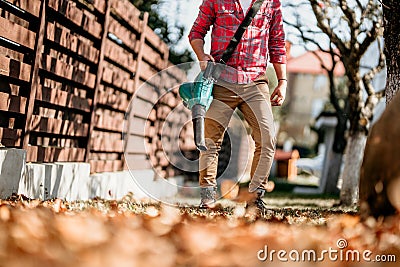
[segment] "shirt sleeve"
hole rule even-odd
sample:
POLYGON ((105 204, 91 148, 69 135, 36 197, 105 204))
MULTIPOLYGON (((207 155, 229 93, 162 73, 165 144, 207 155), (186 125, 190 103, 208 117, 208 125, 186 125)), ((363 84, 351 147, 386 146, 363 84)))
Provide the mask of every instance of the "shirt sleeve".
POLYGON ((214 1, 210 0, 203 0, 203 2, 199 8, 199 13, 192 27, 188 37, 190 42, 194 39, 200 39, 204 40, 204 38, 209 30, 211 25, 214 23, 215 19, 214 1))
POLYGON ((268 50, 269 48, 270 63, 277 63, 286 64, 287 59, 286 57, 285 38, 285 34, 283 26, 283 20, 282 15, 281 4, 280 0, 273 0, 273 8, 274 10, 273 14, 270 28, 269 45, 268 50))

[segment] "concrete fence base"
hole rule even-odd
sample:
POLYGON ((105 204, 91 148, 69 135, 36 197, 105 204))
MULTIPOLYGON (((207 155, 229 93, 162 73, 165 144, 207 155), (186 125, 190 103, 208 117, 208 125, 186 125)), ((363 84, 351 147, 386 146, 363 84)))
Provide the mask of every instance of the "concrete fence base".
POLYGON ((151 170, 123 171, 117 172, 90 174, 90 165, 86 163, 26 163, 26 151, 19 149, 0 149, 0 199, 4 199, 16 193, 21 194, 29 198, 47 200, 45 199, 61 198, 69 201, 78 200, 85 200, 97 197, 104 199, 119 199, 128 194, 132 194, 137 199, 150 198, 158 200, 175 196, 178 191, 176 179, 166 179, 160 178, 151 170))
POLYGON ((17 149, 5 149, 3 147, 0 151, 0 199, 6 198, 13 194, 18 192, 19 182, 22 178, 24 174, 25 169, 26 155, 26 151, 17 149))

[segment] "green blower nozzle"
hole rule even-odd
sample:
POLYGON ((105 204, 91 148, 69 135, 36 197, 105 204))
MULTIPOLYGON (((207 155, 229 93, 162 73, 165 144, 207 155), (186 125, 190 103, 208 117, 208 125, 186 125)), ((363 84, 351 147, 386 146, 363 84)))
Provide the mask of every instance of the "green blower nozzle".
POLYGON ((190 109, 192 113, 192 117, 195 143, 198 150, 203 151, 208 150, 205 144, 204 127, 204 120, 206 112, 210 106, 213 99, 212 93, 213 85, 215 81, 212 75, 214 66, 215 66, 213 62, 208 62, 205 71, 200 73, 196 78, 194 82, 182 84, 179 89, 179 93, 182 99, 185 106, 190 109))

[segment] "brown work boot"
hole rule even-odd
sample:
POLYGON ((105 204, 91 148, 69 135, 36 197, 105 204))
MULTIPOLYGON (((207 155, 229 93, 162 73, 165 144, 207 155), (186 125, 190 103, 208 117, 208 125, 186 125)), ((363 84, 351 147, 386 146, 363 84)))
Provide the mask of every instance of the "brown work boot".
POLYGON ((252 199, 249 200, 246 205, 246 208, 250 208, 254 207, 258 209, 258 211, 262 214, 264 214, 267 210, 266 203, 261 199, 264 197, 266 190, 262 188, 258 188, 257 190, 251 193, 252 195, 252 199))
MULTIPOLYGON (((242 203, 244 202, 248 204, 251 202, 254 202, 257 197, 257 190, 253 192, 249 192, 247 188, 241 187, 243 188, 239 188, 239 191, 237 196, 233 200, 236 202, 242 203)), ((275 183, 272 181, 268 181, 265 187, 265 189, 261 188, 258 190, 264 190, 264 193, 262 194, 262 198, 264 196, 265 192, 269 192, 268 193, 273 191, 275 187, 275 183)))
POLYGON ((216 203, 216 199, 217 191, 216 193, 217 188, 212 186, 208 186, 210 187, 202 187, 200 190, 201 202, 199 208, 204 209, 211 209, 215 207, 216 203))

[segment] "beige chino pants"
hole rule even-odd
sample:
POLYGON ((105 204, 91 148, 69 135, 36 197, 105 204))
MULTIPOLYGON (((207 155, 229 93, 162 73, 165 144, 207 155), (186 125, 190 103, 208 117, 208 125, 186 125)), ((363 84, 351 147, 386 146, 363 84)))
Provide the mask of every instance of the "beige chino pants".
POLYGON ((258 188, 265 188, 267 183, 274 156, 276 139, 269 93, 268 82, 266 76, 262 76, 250 84, 233 84, 221 81, 214 85, 213 95, 214 99, 209 109, 206 114, 205 123, 205 133, 206 143, 208 150, 200 153, 199 166, 199 182, 201 187, 217 186, 216 180, 218 161, 218 153, 221 148, 224 134, 234 111, 237 107, 243 113, 244 117, 252 129, 252 137, 255 142, 255 148, 251 171, 251 179, 248 191, 253 192, 258 188))

